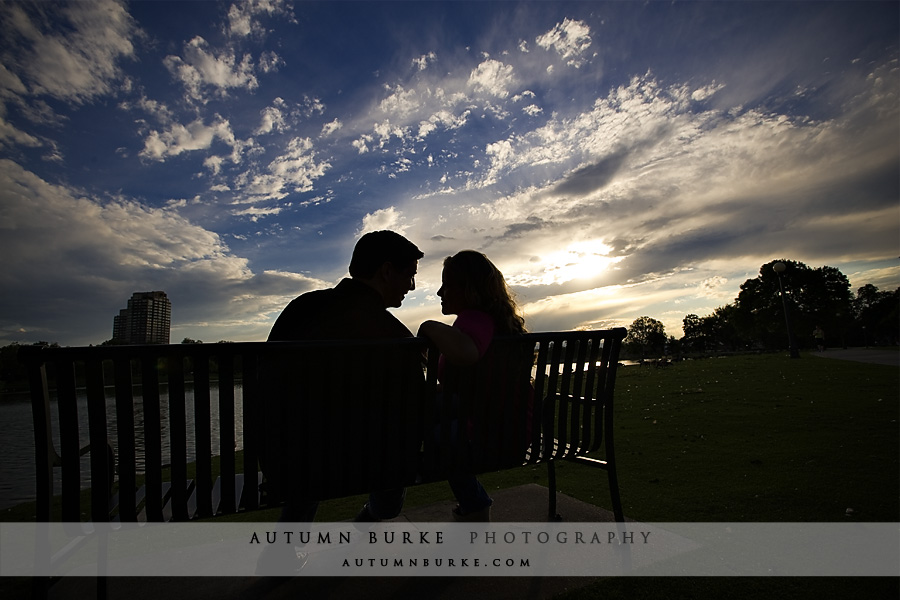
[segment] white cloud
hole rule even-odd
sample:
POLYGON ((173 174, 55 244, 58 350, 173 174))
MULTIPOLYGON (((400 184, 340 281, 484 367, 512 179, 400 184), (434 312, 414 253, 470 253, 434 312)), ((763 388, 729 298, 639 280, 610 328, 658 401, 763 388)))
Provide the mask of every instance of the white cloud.
POLYGON ((318 98, 304 95, 302 101, 298 106, 298 109, 303 116, 307 118, 311 117, 314 115, 319 115, 323 114, 326 108, 323 102, 318 98))
POLYGON ((429 63, 433 63, 436 59, 436 55, 433 51, 423 55, 418 58, 412 60, 412 64, 418 71, 422 71, 426 69, 429 63))
POLYGON ((186 152, 209 149, 217 138, 233 148, 232 160, 238 162, 241 145, 235 139, 229 123, 217 115, 216 121, 208 125, 198 119, 186 125, 177 123, 170 126, 167 130, 160 132, 155 130, 151 131, 145 141, 144 148, 140 154, 144 158, 161 161, 171 156, 176 156, 186 152))
POLYGON ((321 136, 324 137, 331 136, 343 127, 343 125, 340 120, 336 118, 332 121, 323 125, 321 136))
POLYGON ((24 95, 27 91, 25 86, 17 74, 8 70, 6 66, 0 63, 0 97, 13 97, 17 95, 24 95))
POLYGON ((237 178, 236 187, 242 195, 236 202, 257 202, 281 199, 293 192, 307 192, 312 190, 314 181, 322 176, 332 165, 327 161, 317 161, 312 141, 308 138, 295 137, 289 141, 284 151, 267 165, 265 173, 245 172, 237 178))
POLYGON ((416 89, 405 89, 399 85, 392 89, 390 94, 381 101, 380 106, 381 111, 396 119, 403 119, 418 111, 422 102, 416 89))
POLYGON ((554 49, 570 66, 579 67, 584 64, 585 60, 582 55, 591 46, 590 27, 582 21, 567 19, 553 28, 540 36, 535 40, 538 45, 545 49, 554 49))
POLYGON ((358 139, 351 142, 352 146, 357 149, 358 153, 361 154, 367 153, 369 149, 368 145, 372 143, 375 139, 371 136, 366 134, 362 134, 358 139))
POLYGON ((51 31, 40 11, 25 3, 13 2, 0 4, 0 30, 7 41, 15 40, 16 44, 6 46, 7 55, 4 61, 10 69, 14 63, 16 80, 4 77, 4 89, 18 94, 45 95, 67 101, 81 103, 113 92, 122 76, 120 61, 132 57, 134 53, 132 39, 137 33, 138 29, 122 3, 112 0, 98 0, 91 2, 77 2, 56 6, 53 10, 59 11, 67 27, 51 31), (20 87, 23 82, 27 87, 27 92, 20 87))
POLYGON ((271 207, 267 208, 255 207, 251 207, 244 209, 232 212, 233 216, 249 216, 254 222, 263 216, 271 216, 279 214, 284 209, 281 207, 271 207))
POLYGON ((709 98, 724 87, 724 84, 720 84, 713 82, 706 86, 698 88, 691 93, 691 99, 698 102, 703 101, 709 98))
POLYGON ((239 0, 229 8, 225 30, 231 36, 239 38, 252 36, 261 37, 267 33, 267 29, 259 20, 259 16, 282 16, 293 23, 294 19, 290 9, 283 0, 239 0))
POLYGON ((212 88, 215 95, 219 97, 225 97, 231 88, 250 90, 256 89, 259 85, 255 75, 251 54, 246 54, 238 59, 233 49, 226 49, 218 53, 210 49, 208 42, 198 35, 185 45, 184 58, 169 54, 163 62, 170 71, 185 87, 190 98, 196 101, 206 102, 204 91, 208 88, 212 88))
POLYGON ((371 231, 388 230, 392 230, 402 234, 407 230, 406 220, 402 212, 393 206, 384 208, 364 216, 361 227, 357 234, 360 236, 371 231))
POLYGON ((276 72, 280 68, 286 64, 284 60, 278 54, 273 51, 269 51, 261 53, 258 63, 260 71, 266 74, 276 72))
POLYGON ((488 59, 478 65, 471 73, 469 77, 468 84, 477 92, 482 92, 496 97, 505 98, 509 93, 509 88, 514 84, 513 67, 503 63, 494 59, 488 59))
POLYGON ((5 146, 14 147, 20 146, 29 147, 38 147, 44 145, 38 138, 20 130, 0 117, 0 148, 5 146))
POLYGON ((262 110, 261 117, 261 121, 260 125, 255 132, 256 135, 260 135, 270 133, 273 131, 284 131, 286 125, 285 118, 281 110, 273 105, 262 110))

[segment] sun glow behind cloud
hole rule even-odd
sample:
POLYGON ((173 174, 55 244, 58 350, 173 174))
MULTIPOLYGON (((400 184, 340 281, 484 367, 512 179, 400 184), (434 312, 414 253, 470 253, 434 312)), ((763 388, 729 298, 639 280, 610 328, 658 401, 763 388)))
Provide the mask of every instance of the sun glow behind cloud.
POLYGON ((524 287, 565 283, 570 281, 595 277, 626 258, 625 256, 611 257, 612 247, 599 240, 591 240, 573 243, 563 250, 554 250, 534 260, 535 268, 507 277, 510 284, 524 287))

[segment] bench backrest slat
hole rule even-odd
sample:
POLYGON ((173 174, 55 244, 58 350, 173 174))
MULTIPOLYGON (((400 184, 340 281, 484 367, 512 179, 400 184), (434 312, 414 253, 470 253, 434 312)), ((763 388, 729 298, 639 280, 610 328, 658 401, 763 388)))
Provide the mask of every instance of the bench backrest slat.
POLYGON ((212 516, 211 494, 212 480, 211 397, 210 386, 209 359, 206 355, 193 358, 193 378, 195 449, 194 455, 196 463, 196 494, 198 515, 202 517, 212 516))
POLYGON ((159 358, 153 357, 143 357, 140 361, 143 428, 145 487, 145 513, 147 521, 156 522, 162 521, 162 503, 163 485, 162 470, 163 466, 162 451, 162 411, 158 370, 159 358))
MULTIPOLYGON (((62 361, 54 365, 57 399, 61 471, 61 492, 64 499, 61 509, 62 520, 66 522, 77 522, 82 520, 81 509, 81 464, 80 447, 88 441, 82 441, 78 425, 79 419, 76 389, 75 365, 70 361, 62 361)), ((56 454, 54 449, 51 454, 56 454)))
POLYGON ((102 361, 97 357, 92 357, 85 361, 85 379, 88 408, 88 423, 90 446, 90 464, 92 483, 91 506, 91 521, 107 521, 109 516, 109 484, 112 480, 112 465, 109 464, 107 451, 109 436, 107 421, 105 390, 102 361))
POLYGON ((41 362, 28 365, 28 375, 31 397, 35 443, 36 485, 36 518, 38 522, 50 520, 51 502, 53 491, 53 467, 50 456, 53 451, 48 387, 46 375, 46 366, 41 362))
POLYGON ((121 521, 135 521, 137 517, 135 508, 136 476, 136 455, 132 366, 130 358, 126 356, 120 356, 115 359, 114 364, 116 426, 118 442, 116 446, 116 458, 118 463, 119 497, 119 517, 121 521))
POLYGON ((258 437, 259 424, 261 420, 260 408, 262 401, 262 397, 255 374, 258 368, 258 356, 252 352, 245 352, 240 354, 242 374, 242 410, 243 417, 242 428, 244 443, 244 451, 242 469, 244 477, 240 504, 249 510, 259 508, 259 497, 257 481, 259 458, 258 449, 261 443, 258 437))
POLYGON ((235 512, 237 508, 235 500, 235 448, 236 442, 235 425, 234 357, 225 353, 216 355, 216 361, 218 368, 218 400, 220 441, 219 448, 219 468, 221 485, 220 510, 224 512, 235 512))
POLYGON ((167 357, 168 391, 168 415, 170 450, 170 480, 172 484, 171 502, 173 519, 177 521, 187 520, 187 480, 187 422, 185 402, 185 389, 184 360, 182 352, 178 352, 167 357))

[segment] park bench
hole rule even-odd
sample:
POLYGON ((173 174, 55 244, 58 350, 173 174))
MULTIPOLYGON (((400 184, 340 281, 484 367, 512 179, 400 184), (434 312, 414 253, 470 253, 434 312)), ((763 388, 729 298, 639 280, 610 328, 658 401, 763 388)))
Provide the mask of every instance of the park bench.
POLYGON ((268 342, 62 348, 22 347, 18 356, 27 365, 35 431, 37 522, 184 521, 276 507, 289 490, 310 499, 323 500, 445 479, 449 469, 463 465, 476 474, 546 462, 549 470, 549 518, 556 518, 555 460, 569 460, 607 470, 614 518, 623 521, 613 449, 613 389, 624 328, 608 330, 529 334, 496 338, 476 367, 460 371, 456 389, 438 383, 438 352, 424 339, 352 341, 268 342), (535 391, 531 403, 523 401, 532 385, 535 391))

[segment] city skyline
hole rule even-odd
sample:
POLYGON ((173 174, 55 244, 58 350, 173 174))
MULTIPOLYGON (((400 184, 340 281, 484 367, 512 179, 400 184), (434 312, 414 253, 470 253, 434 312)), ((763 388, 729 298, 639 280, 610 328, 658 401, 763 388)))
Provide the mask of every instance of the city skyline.
POLYGON ((0 178, 0 254, 0 344, 44 340, 65 345, 97 344, 109 337, 109 317, 134 290, 165 290, 173 304, 172 339, 262 341, 281 309, 299 293, 332 285, 345 276, 353 244, 366 231, 387 228, 403 233, 424 251, 415 290, 395 314, 414 331, 423 319, 442 318, 436 294, 443 258, 467 247, 485 252, 507 276, 534 331, 627 325, 644 314, 659 320, 678 338, 682 319, 733 302, 742 283, 775 258, 836 267, 850 278, 853 289, 871 283, 886 291, 900 286, 900 6, 895 2, 552 2, 103 2, 88 3, 5 3, 0 6, 0 178))

